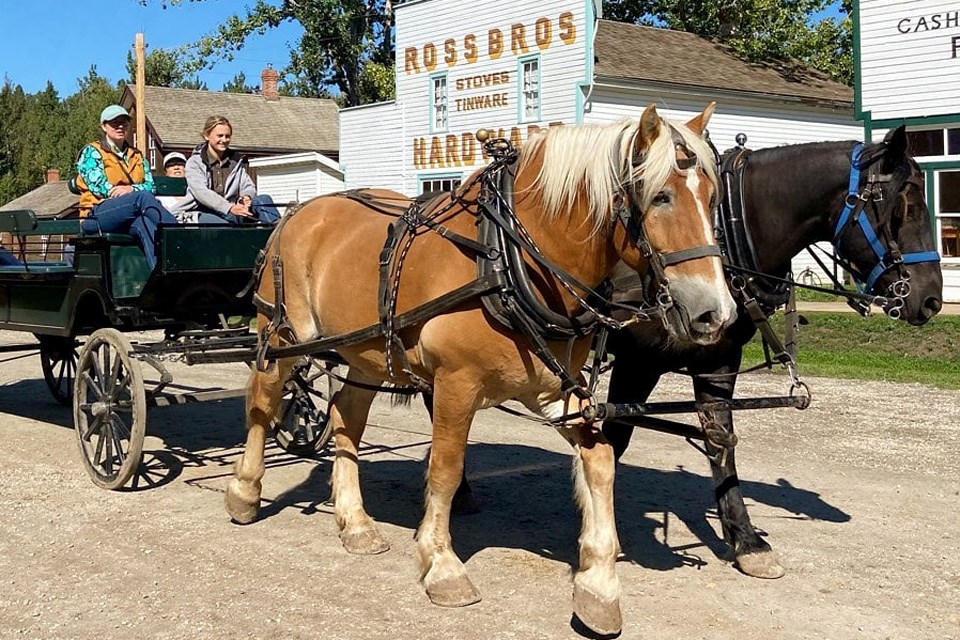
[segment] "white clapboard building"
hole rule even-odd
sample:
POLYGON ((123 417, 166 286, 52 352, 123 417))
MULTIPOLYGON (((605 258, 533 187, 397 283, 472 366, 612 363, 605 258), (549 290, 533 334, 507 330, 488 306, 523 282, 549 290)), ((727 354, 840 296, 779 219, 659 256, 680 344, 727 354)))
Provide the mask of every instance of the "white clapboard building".
POLYGON ((907 126, 910 152, 924 170, 928 205, 934 220, 944 275, 944 300, 960 303, 960 6, 948 0, 854 0, 856 75, 855 114, 862 122, 868 139, 879 140, 889 129, 903 124, 907 126))
MULTIPOLYGON (((410 195, 450 188, 486 162, 474 137, 478 128, 490 128, 520 144, 534 131, 547 126, 608 122, 627 117, 638 117, 646 105, 654 102, 665 117, 684 121, 700 112, 712 100, 719 104, 708 129, 720 150, 732 147, 737 133, 746 133, 751 148, 827 140, 862 139, 864 127, 853 118, 853 90, 804 67, 748 64, 718 45, 688 33, 635 26, 601 19, 595 2, 580 0, 410 0, 396 6, 396 99, 390 102, 345 109, 340 112, 340 159, 346 187, 385 186, 410 195)), ((793 264, 797 273, 812 265, 812 261, 793 264)))

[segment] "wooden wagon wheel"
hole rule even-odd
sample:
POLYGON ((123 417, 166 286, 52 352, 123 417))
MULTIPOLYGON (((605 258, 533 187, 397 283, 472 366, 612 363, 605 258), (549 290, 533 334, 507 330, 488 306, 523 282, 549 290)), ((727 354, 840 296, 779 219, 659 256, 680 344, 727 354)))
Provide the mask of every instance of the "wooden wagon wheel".
POLYGON ((70 406, 72 402, 74 382, 76 377, 78 354, 77 349, 78 343, 74 337, 44 336, 37 336, 40 342, 40 354, 41 366, 48 389, 55 400, 62 405, 70 406))
POLYGON ((289 453, 302 457, 308 457, 324 449, 332 436, 332 424, 329 419, 328 405, 330 400, 342 384, 327 374, 327 370, 318 362, 307 357, 297 365, 285 387, 280 411, 273 422, 274 438, 280 448, 289 453))
POLYGON ((108 489, 118 489, 126 483, 140 464, 146 424, 146 402, 145 389, 139 364, 130 359, 131 344, 118 330, 108 328, 99 330, 90 336, 80 355, 73 399, 75 430, 83 460, 89 474, 96 485, 108 489))

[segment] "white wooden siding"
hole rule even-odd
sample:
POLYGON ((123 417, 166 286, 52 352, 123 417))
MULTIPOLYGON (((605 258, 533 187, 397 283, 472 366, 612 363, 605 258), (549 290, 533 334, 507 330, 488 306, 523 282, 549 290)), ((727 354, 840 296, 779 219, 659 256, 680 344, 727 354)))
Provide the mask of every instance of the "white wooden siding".
POLYGON ((404 124, 402 107, 399 101, 340 110, 340 166, 343 171, 346 188, 381 187, 403 192, 405 186, 404 177, 407 172, 404 155, 404 124))
MULTIPOLYGON (((396 6, 396 44, 397 94, 406 127, 403 138, 404 192, 411 194, 418 192, 419 180, 432 176, 465 174, 485 164, 478 143, 474 143, 474 154, 464 159, 463 135, 471 138, 479 128, 502 129, 507 137, 515 126, 521 140, 526 140, 529 124, 544 126, 552 122, 575 123, 578 85, 584 80, 588 30, 586 23, 586 3, 582 0, 525 0, 476 2, 453 2, 449 0, 424 0, 396 6), (536 53, 540 55, 541 89, 541 122, 519 124, 518 111, 519 85, 519 59, 536 53), (448 80, 448 130, 433 133, 430 128, 430 96, 431 76, 446 72, 448 80), (506 106, 458 111, 456 100, 494 94, 506 94, 506 106), (448 136, 457 136, 459 162, 430 163, 430 149, 436 138, 446 151, 448 136), (507 82, 476 89, 458 88, 456 83, 478 76, 506 73, 507 82), (569 11, 576 31, 574 42, 566 45, 560 38, 560 16, 569 11), (536 22, 541 19, 549 21, 551 32, 550 46, 540 50, 535 41, 536 22), (511 28, 522 24, 528 51, 517 56, 511 49, 511 28), (489 33, 496 28, 503 34, 503 53, 496 59, 490 59, 489 33), (476 37, 477 57, 475 63, 464 60, 464 40, 469 33, 476 37), (437 64, 431 71, 423 67, 423 50, 430 42, 437 49, 437 64), (406 73, 407 49, 416 48, 419 56, 419 72, 406 73), (445 41, 453 38, 458 58, 452 66, 444 63, 445 41), (414 151, 425 143, 426 166, 414 166, 414 151)), ((353 181, 352 168, 348 168, 349 180, 353 181)))
MULTIPOLYGON (((258 193, 269 195, 284 213, 287 205, 298 202, 304 202, 316 196, 343 190, 344 186, 341 175, 320 163, 313 161, 295 162, 255 167, 257 176, 258 193)), ((278 158, 272 158, 269 160, 275 163, 278 158)))
POLYGON ((858 35, 861 53, 861 93, 862 111, 869 112, 873 120, 880 119, 954 114, 960 112, 960 41, 955 57, 953 37, 960 36, 960 6, 951 0, 906 1, 902 0, 860 0, 859 30, 858 35))
MULTIPOLYGON (((751 149, 828 140, 850 140, 862 138, 862 125, 854 119, 852 113, 833 113, 824 109, 819 112, 773 102, 767 107, 752 104, 737 104, 729 100, 719 103, 708 125, 711 137, 718 149, 722 151, 735 146, 735 136, 742 132, 748 136, 747 145, 751 149)), ((700 113, 709 101, 695 102, 672 98, 666 99, 650 92, 618 90, 597 88, 592 95, 589 112, 585 116, 585 121, 598 123, 614 121, 626 117, 637 118, 648 103, 658 104, 658 113, 667 119, 685 122, 700 113)), ((819 281, 829 283, 827 276, 807 253, 803 252, 792 261, 792 268, 796 277, 810 269, 819 281)), ((821 247, 830 250, 830 243, 820 243, 821 247)))

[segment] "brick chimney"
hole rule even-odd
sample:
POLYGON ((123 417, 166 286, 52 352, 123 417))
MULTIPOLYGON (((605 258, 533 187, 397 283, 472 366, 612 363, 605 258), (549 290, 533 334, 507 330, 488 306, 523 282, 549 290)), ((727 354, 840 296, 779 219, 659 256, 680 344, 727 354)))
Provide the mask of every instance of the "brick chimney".
POLYGON ((46 175, 45 182, 48 183, 58 182, 61 180, 60 173, 59 169, 51 168, 46 170, 46 175))
POLYGON ((278 85, 280 74, 269 65, 262 71, 261 78, 261 93, 266 100, 279 100, 278 85))

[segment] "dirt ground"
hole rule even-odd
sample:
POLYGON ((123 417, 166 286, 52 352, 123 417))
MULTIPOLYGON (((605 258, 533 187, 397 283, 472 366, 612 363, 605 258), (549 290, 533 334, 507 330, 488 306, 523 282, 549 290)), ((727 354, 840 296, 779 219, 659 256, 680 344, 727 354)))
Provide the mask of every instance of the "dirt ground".
MULTIPOLYGON (((518 639, 579 637, 570 625, 571 581, 579 519, 571 498, 568 448, 553 431, 492 410, 480 414, 472 434, 467 467, 483 513, 454 519, 454 544, 484 598, 480 604, 453 611, 432 606, 417 582, 413 533, 419 518, 428 425, 422 406, 395 407, 378 400, 366 435, 361 470, 368 512, 380 523, 393 548, 377 557, 353 557, 342 551, 328 499, 329 457, 299 460, 270 445, 261 519, 248 527, 231 524, 223 509, 223 494, 244 434, 240 400, 152 410, 143 472, 135 489, 109 493, 92 485, 81 465, 69 412, 48 397, 36 356, 17 360, 0 353, 0 622, 0 638, 72 639, 129 638, 518 639)), ((637 434, 617 475, 617 519, 624 554, 618 568, 623 588, 624 638, 847 639, 960 639, 960 514, 960 393, 919 386, 810 378, 815 397, 812 408, 742 412, 738 417, 740 474, 754 523, 767 534, 788 575, 766 582, 739 574, 724 558, 706 461, 679 437, 647 432, 637 434)), ((242 365, 219 365, 177 370, 179 382, 202 388, 242 385, 245 375, 242 365)), ((783 376, 753 375, 742 379, 740 395, 776 395, 788 386, 783 376)), ((657 399, 689 399, 686 381, 671 378, 657 391, 657 399)), ((0 332, 0 343, 20 341, 23 335, 0 332)))

